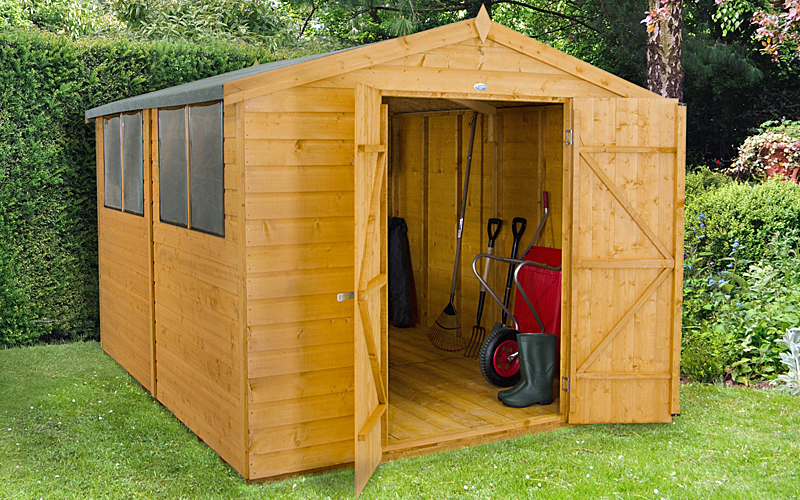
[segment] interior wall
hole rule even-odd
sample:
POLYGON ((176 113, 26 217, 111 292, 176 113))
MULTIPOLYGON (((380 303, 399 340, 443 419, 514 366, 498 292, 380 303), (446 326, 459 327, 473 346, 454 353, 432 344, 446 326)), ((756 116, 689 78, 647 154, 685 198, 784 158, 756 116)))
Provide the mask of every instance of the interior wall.
MULTIPOLYGON (((503 219, 503 226, 495 246, 495 254, 509 257, 512 245, 511 222, 514 217, 526 217, 528 225, 520 244, 520 253, 529 244, 542 216, 541 193, 545 188, 550 194, 550 216, 537 244, 557 248, 561 246, 561 208, 563 156, 563 117, 561 105, 502 108, 496 116, 479 114, 475 139, 462 244, 462 254, 455 305, 461 317, 462 331, 475 324, 480 285, 472 271, 472 259, 479 253, 486 252, 488 241, 486 226, 489 218, 496 217, 503 219)), ((457 233, 457 225, 468 153, 471 111, 401 114, 392 117, 393 137, 390 171, 392 215, 403 217, 407 224, 416 298, 415 311, 420 323, 430 326, 449 302, 457 233)), ((492 263, 489 283, 501 298, 508 269, 507 265, 492 263)), ((482 323, 488 330, 495 321, 500 321, 501 309, 487 296, 482 323)))

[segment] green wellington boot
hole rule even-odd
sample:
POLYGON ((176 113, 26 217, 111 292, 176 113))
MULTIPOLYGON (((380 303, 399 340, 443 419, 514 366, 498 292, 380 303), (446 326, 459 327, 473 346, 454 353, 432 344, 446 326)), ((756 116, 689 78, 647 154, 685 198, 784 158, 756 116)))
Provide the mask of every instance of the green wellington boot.
POLYGON ((529 334, 519 333, 517 337, 521 382, 511 389, 501 392, 498 396, 505 405, 514 408, 522 408, 531 406, 536 403, 545 405, 553 402, 553 379, 555 374, 557 361, 557 336, 549 334, 529 334))
MULTIPOLYGON (((506 398, 522 390, 527 388, 534 379, 531 377, 526 377, 524 372, 520 372, 521 380, 513 387, 509 389, 498 392, 498 399, 502 402, 506 398)), ((519 335, 533 335, 531 334, 523 334, 517 333, 518 360, 521 371, 522 369, 522 354, 519 335)))

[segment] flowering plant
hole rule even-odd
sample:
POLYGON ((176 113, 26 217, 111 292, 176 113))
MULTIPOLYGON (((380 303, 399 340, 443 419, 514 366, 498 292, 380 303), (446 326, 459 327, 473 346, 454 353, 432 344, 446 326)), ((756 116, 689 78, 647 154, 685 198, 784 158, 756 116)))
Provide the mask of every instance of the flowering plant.
POLYGON ((780 375, 770 383, 775 386, 779 389, 794 395, 800 395, 800 328, 791 328, 786 330, 785 336, 781 339, 776 340, 776 342, 784 344, 789 348, 789 352, 784 352, 780 353, 781 362, 788 367, 788 372, 780 375))
POLYGON ((747 138, 739 148, 739 154, 730 168, 730 173, 737 178, 745 179, 771 177, 780 174, 789 177, 798 183, 797 171, 800 167, 800 121, 787 121, 779 123, 774 121, 767 121, 759 127, 760 133, 747 138))

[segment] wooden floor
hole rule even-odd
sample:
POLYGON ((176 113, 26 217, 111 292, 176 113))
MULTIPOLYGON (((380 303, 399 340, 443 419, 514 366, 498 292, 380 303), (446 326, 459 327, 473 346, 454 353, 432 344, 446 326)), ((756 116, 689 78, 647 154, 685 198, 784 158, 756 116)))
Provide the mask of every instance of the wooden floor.
POLYGON ((389 327, 389 434, 388 445, 401 445, 405 442, 419 441, 425 438, 462 434, 466 431, 493 430, 520 421, 531 422, 531 417, 556 415, 560 409, 558 399, 548 406, 535 405, 529 408, 515 409, 504 406, 497 398, 497 393, 500 389, 486 382, 480 372, 477 360, 463 357, 463 352, 450 353, 436 349, 426 337, 427 329, 422 327, 402 329, 389 327))

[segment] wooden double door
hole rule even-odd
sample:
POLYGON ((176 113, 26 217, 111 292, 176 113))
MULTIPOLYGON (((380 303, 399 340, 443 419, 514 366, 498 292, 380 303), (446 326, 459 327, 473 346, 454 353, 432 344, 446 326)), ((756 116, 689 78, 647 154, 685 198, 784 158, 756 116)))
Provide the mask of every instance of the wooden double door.
MULTIPOLYGON (((679 410, 679 382, 684 190, 685 109, 672 99, 624 99, 576 98, 565 102, 564 138, 563 233, 561 397, 563 414, 569 423, 668 422, 679 410)), ((381 90, 357 83, 355 118, 355 449, 356 495, 360 493, 380 461, 387 432, 388 389, 386 257, 388 110, 381 102, 381 90)))

